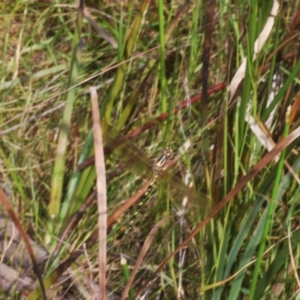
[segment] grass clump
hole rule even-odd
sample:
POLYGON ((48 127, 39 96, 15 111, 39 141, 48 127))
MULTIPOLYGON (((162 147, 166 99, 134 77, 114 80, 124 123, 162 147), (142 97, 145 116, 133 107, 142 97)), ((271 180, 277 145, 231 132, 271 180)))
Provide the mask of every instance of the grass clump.
MULTIPOLYGON (((299 114, 298 75, 300 66, 297 49, 298 1, 280 5, 275 1, 228 4, 202 1, 136 2, 80 2, 79 6, 58 1, 47 3, 16 1, 12 3, 5 1, 1 5, 1 83, 1 134, 0 162, 3 187, 9 201, 1 200, 5 220, 25 229, 37 246, 47 248, 46 263, 36 254, 48 298, 65 297, 83 299, 106 293, 111 297, 135 299, 146 293, 147 300, 159 296, 165 299, 247 299, 292 298, 297 294, 299 279, 297 274, 299 231, 298 225, 299 173, 299 114), (95 86, 98 95, 106 165, 108 230, 105 239, 107 250, 107 262, 99 261, 98 218, 95 185, 97 178, 93 159, 94 151, 89 86, 95 86), (151 158, 156 162, 168 145, 175 149, 175 159, 158 175, 159 179, 148 194, 148 200, 141 208, 131 232, 124 234, 136 207, 133 203, 138 201, 151 183, 153 175, 151 158), (101 271, 107 275, 106 291, 98 282, 101 271), (68 274, 70 279, 62 284, 62 274, 68 274), (21 224, 12 218, 12 208, 21 224)), ((42 292, 33 284, 13 289, 15 294, 30 290, 29 299, 40 299, 42 292)), ((14 269, 17 264, 2 248, 4 264, 14 269)), ((0 290, 9 294, 4 285, 0 290)))

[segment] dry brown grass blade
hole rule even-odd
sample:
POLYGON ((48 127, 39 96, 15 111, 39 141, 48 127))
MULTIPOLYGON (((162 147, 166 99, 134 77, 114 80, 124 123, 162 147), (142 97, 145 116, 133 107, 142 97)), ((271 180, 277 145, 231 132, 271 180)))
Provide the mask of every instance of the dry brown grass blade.
POLYGON ((108 229, 118 220, 121 215, 125 212, 140 199, 147 190, 152 181, 152 179, 150 179, 144 184, 142 188, 137 191, 134 195, 125 201, 123 205, 122 205, 115 211, 110 215, 108 219, 107 224, 108 229))
POLYGON ((165 33, 165 40, 166 42, 170 40, 172 34, 178 25, 179 22, 183 15, 190 6, 192 3, 192 1, 185 1, 177 10, 177 11, 174 17, 170 22, 167 27, 165 33))
POLYGON ((15 226, 18 230, 20 234, 23 239, 31 259, 33 267, 33 269, 38 279, 42 293, 44 299, 48 299, 46 297, 46 293, 43 281, 42 276, 35 258, 34 252, 30 243, 29 238, 25 230, 24 230, 18 217, 14 211, 9 201, 9 200, 1 187, 0 188, 0 202, 4 208, 4 209, 13 222, 15 226))
POLYGON ((99 105, 98 100, 97 92, 95 87, 90 87, 92 109, 93 131, 94 142, 95 156, 95 167, 97 176, 96 183, 97 190, 98 208, 98 219, 99 249, 99 275, 100 299, 106 299, 106 271, 107 251, 106 247, 107 239, 107 206, 106 183, 106 176, 104 154, 104 148, 100 123, 99 105))
POLYGON ((211 219, 213 219, 235 195, 243 189, 251 179, 252 179, 270 162, 286 148, 295 140, 300 137, 300 127, 298 127, 285 138, 283 139, 269 152, 243 177, 241 179, 231 191, 224 197, 222 201, 217 204, 214 208, 208 215, 191 233, 180 245, 177 249, 166 258, 159 266, 148 281, 139 292, 138 297, 142 292, 171 259, 193 239, 197 233, 209 223, 211 219))
POLYGON ((166 217, 162 218, 152 229, 148 235, 145 241, 142 249, 137 261, 131 274, 127 284, 123 292, 121 299, 122 300, 126 299, 127 296, 136 274, 142 262, 154 239, 156 233, 164 224, 168 219, 167 215, 166 217))
POLYGON ((83 10, 83 15, 89 23, 94 30, 105 40, 111 44, 114 48, 118 48, 118 44, 116 40, 103 29, 102 29, 94 19, 89 10, 85 6, 83 10))

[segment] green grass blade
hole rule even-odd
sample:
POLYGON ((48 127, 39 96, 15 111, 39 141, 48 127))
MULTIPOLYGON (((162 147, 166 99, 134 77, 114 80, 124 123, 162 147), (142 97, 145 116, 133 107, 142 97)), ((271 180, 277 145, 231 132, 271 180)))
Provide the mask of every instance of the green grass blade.
MULTIPOLYGON (((62 191, 64 179, 66 152, 67 147, 69 139, 69 133, 74 102, 75 100, 75 89, 70 89, 67 94, 66 103, 62 120, 61 130, 60 132, 57 149, 57 153, 54 166, 52 178, 51 191, 51 195, 49 204, 48 211, 50 218, 56 218, 60 212, 61 206, 62 191)), ((71 62, 69 78, 68 87, 74 86, 78 81, 78 77, 81 53, 82 47, 80 39, 81 31, 82 16, 80 11, 78 11, 77 20, 76 30, 74 36, 73 45, 73 52, 71 62)))
MULTIPOLYGON (((258 252, 257 260, 250 288, 249 298, 250 300, 255 299, 254 296, 256 288, 256 285, 260 271, 260 266, 262 262, 263 258, 263 254, 265 250, 266 241, 271 227, 273 215, 275 210, 276 204, 276 200, 278 200, 278 193, 284 165, 284 162, 286 158, 286 149, 281 154, 280 159, 278 164, 278 168, 276 172, 276 176, 274 184, 271 198, 268 209, 268 213, 260 245, 258 252)), ((285 136, 289 135, 288 134, 288 118, 285 128, 285 136)))

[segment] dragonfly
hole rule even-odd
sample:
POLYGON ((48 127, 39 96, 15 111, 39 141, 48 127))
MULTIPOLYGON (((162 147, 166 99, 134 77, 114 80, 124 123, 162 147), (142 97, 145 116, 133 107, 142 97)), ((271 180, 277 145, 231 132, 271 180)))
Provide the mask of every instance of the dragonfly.
MULTIPOLYGON (((177 156, 168 148, 164 149, 159 157, 153 162, 149 158, 145 152, 140 149, 131 141, 127 139, 111 127, 106 132, 104 136, 105 145, 105 154, 107 155, 113 152, 125 167, 127 169, 134 172, 139 177, 145 177, 145 173, 149 174, 151 170, 152 179, 150 184, 145 192, 142 196, 140 201, 131 217, 125 233, 126 236, 130 231, 141 209, 147 201, 150 194, 154 189, 156 183, 161 182, 167 183, 171 188, 172 192, 171 195, 171 199, 177 200, 178 199, 183 199, 183 197, 187 197, 190 202, 204 213, 207 207, 211 205, 211 199, 204 193, 188 186, 184 184, 182 180, 178 177, 165 170, 165 166, 177 156)), ((78 170, 81 170, 90 165, 95 161, 93 156, 78 166, 78 170)))
POLYGON ((173 152, 168 148, 163 151, 163 152, 161 156, 153 163, 152 168, 154 174, 151 182, 146 191, 143 195, 141 200, 138 205, 136 209, 125 232, 126 236, 131 230, 133 224, 141 208, 145 203, 147 201, 147 197, 153 189, 153 188, 159 177, 164 169, 166 163, 171 160, 174 156, 173 152))

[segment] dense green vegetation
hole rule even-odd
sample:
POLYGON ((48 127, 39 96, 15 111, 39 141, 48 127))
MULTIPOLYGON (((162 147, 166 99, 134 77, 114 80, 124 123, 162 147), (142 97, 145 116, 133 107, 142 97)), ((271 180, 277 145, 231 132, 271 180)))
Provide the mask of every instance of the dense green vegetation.
MULTIPOLYGON (((18 228, 22 227, 37 244, 47 249, 49 256, 43 267, 40 258, 35 257, 41 271, 35 269, 34 280, 42 275, 48 299, 92 299, 98 294, 105 293, 105 286, 99 286, 93 291, 92 286, 98 285, 99 277, 106 273, 108 299, 137 298, 143 295, 148 299, 300 299, 298 270, 300 233, 299 229, 300 169, 299 143, 300 127, 299 67, 299 42, 300 1, 196 1, 87 1, 79 6, 61 1, 15 1, 1 2, 0 57, 1 61, 0 104, 1 129, 0 167, 2 185, 8 197, 0 195, 1 207, 18 228), (93 157, 94 151, 93 128, 90 86, 97 90, 104 145, 98 144, 97 150, 104 149, 107 189, 96 173, 93 157), (173 149, 175 156, 158 170, 151 170, 152 160, 158 165, 167 146, 173 149), (125 232, 143 194, 148 189, 146 202, 141 206, 129 233, 125 232), (107 196, 107 216, 96 213, 106 208, 97 199, 96 185, 107 196), (63 283, 59 279, 63 273, 72 278, 63 283), (107 262, 98 252, 104 250, 107 246, 107 262), (107 237, 97 227, 105 228, 107 220, 107 237), (151 182, 156 171, 158 182, 151 182)), ((42 293, 37 280, 37 285, 22 291, 15 286, 8 291, 0 286, 3 295, 31 294, 28 299, 41 299, 42 293)), ((3 254, 2 261, 6 263, 7 257, 3 254)))

